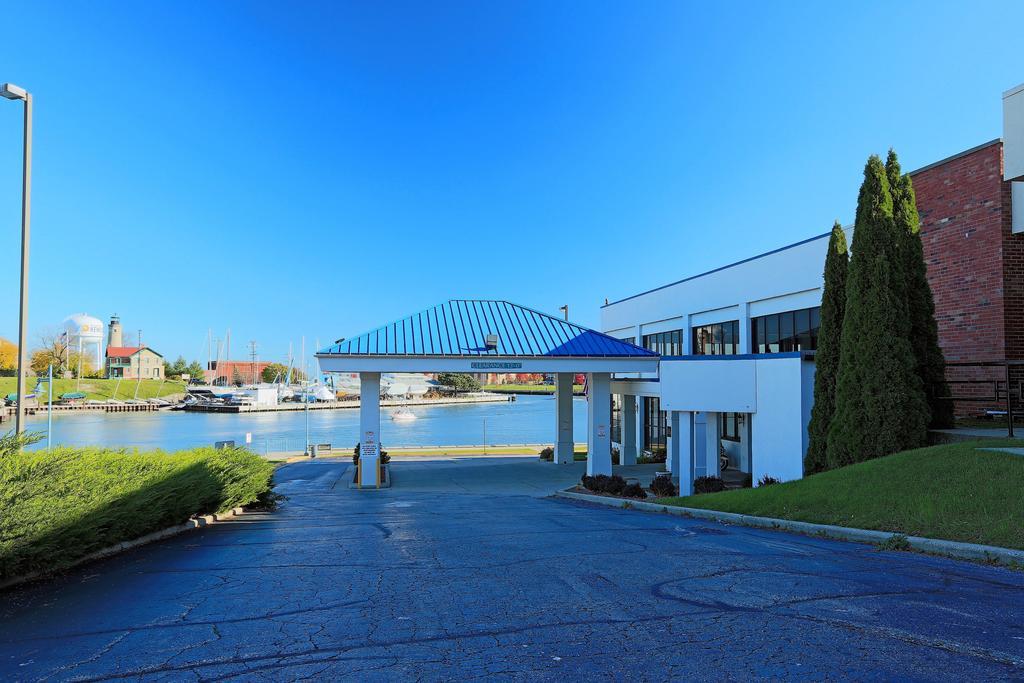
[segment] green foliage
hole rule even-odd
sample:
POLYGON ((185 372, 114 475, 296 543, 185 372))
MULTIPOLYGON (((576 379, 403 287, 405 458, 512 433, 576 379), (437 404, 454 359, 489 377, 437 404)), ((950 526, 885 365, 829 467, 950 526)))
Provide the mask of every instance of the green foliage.
POLYGON ((441 385, 465 392, 479 391, 481 388, 480 382, 474 376, 463 373, 455 373, 447 372, 438 374, 436 379, 441 385))
POLYGON ((895 224, 898 236, 902 243, 902 257, 906 288, 910 342, 915 359, 916 372, 922 380, 930 413, 930 426, 934 428, 953 427, 953 402, 948 399, 950 392, 945 379, 945 358, 939 345, 933 295, 927 279, 927 270, 920 233, 920 222, 910 175, 902 174, 896 153, 890 149, 886 164, 886 170, 893 199, 895 224))
POLYGON ((828 434, 835 410, 835 397, 841 350, 843 321, 845 316, 846 292, 849 258, 846 236, 837 220, 832 230, 824 270, 824 287, 821 309, 818 347, 815 356, 814 402, 809 427, 809 444, 805 459, 805 474, 812 474, 827 469, 827 458, 826 454, 828 434))
POLYGON ((720 477, 714 476, 702 476, 695 479, 693 483, 694 494, 704 494, 720 492, 725 490, 725 486, 724 482, 720 477))
POLYGON ((168 378, 177 378, 188 372, 188 367, 187 362, 184 357, 179 355, 173 363, 165 361, 164 366, 164 376, 168 378))
POLYGON ((847 280, 847 299, 843 325, 835 411, 828 435, 826 456, 829 467, 835 468, 922 445, 925 441, 928 413, 922 381, 915 371, 915 361, 910 342, 900 241, 896 239, 892 200, 885 168, 877 156, 872 154, 866 165, 858 202, 853 245, 847 280))
POLYGON ((62 448, 16 454, 16 445, 7 436, 0 440, 0 560, 0 580, 42 569, 55 570, 102 548, 185 522, 191 515, 213 513, 254 502, 267 496, 274 466, 244 449, 226 450, 203 448, 177 452, 120 450, 93 448, 62 448))
POLYGON ((205 376, 205 372, 203 366, 197 361, 193 361, 187 366, 186 371, 191 379, 196 379, 203 380, 205 376))
POLYGON ((979 449, 1020 446, 1021 440, 990 440, 951 444, 916 449, 779 484, 708 495, 674 498, 656 502, 751 515, 884 531, 894 533, 1024 549, 1024 473, 1024 457, 979 449))

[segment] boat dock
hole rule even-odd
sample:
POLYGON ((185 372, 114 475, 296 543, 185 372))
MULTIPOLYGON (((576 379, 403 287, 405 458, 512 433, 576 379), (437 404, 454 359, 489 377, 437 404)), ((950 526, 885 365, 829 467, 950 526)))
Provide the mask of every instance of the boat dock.
MULTIPOLYGON (((275 405, 197 403, 186 406, 184 410, 194 412, 234 413, 301 411, 306 409, 315 410, 356 409, 360 407, 360 399, 341 401, 328 401, 305 404, 300 402, 286 402, 275 405)), ((447 397, 418 400, 381 400, 380 407, 410 407, 438 405, 507 402, 513 399, 506 395, 478 395, 462 397, 447 397)))
MULTIPOLYGON (((82 412, 116 413, 137 412, 154 412, 169 408, 170 406, 144 403, 140 404, 98 404, 77 403, 73 404, 55 404, 51 407, 44 404, 25 407, 25 415, 38 415, 45 414, 50 410, 55 413, 82 412)), ((9 416, 14 416, 16 412, 16 406, 4 406, 2 415, 9 416)))

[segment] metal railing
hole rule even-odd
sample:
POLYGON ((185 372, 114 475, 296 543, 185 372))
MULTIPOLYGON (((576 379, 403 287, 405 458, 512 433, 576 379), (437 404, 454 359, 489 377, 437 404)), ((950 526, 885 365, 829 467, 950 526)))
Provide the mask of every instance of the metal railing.
POLYGON ((945 398, 954 402, 964 402, 985 403, 1004 406, 1006 415, 1006 424, 1009 437, 1014 437, 1014 410, 1019 408, 1024 388, 1024 360, 1005 360, 999 361, 946 362, 946 383, 949 387, 951 395, 945 398), (956 379, 951 377, 950 369, 967 368, 990 369, 991 377, 956 379), (977 387, 984 391, 965 394, 956 392, 956 387, 977 387), (1014 368, 1022 368, 1015 377, 1014 368))

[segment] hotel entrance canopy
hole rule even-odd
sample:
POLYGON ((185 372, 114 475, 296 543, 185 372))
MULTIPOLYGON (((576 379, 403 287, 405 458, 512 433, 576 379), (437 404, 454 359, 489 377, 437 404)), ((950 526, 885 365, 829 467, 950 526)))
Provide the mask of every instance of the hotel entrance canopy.
POLYGON ((552 421, 556 463, 565 464, 574 462, 573 417, 572 412, 573 374, 585 373, 588 378, 587 474, 611 474, 611 372, 656 372, 660 358, 656 353, 544 313, 505 301, 456 299, 429 308, 350 339, 343 339, 315 354, 323 372, 360 372, 360 454, 357 476, 359 486, 379 486, 380 418, 380 374, 385 372, 548 373, 555 374, 555 409, 552 421))
POLYGON ((578 373, 655 372, 660 358, 656 353, 556 317, 505 301, 454 299, 351 338, 342 340, 316 353, 323 372, 390 372, 547 373, 569 372, 578 373))

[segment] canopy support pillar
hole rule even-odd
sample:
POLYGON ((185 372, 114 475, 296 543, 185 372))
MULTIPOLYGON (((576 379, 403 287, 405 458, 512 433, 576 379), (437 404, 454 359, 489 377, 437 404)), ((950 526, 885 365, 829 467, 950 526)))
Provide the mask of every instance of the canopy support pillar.
POLYGON ((612 475, 610 428, 611 408, 611 373, 589 373, 588 378, 588 437, 587 474, 593 476, 599 474, 612 475))
POLYGON ((574 460, 573 413, 573 374, 560 372, 555 375, 556 431, 553 462, 557 464, 572 464, 574 460))
POLYGON ((380 386, 381 372, 360 372, 360 455, 357 471, 359 488, 370 487, 379 488, 381 483, 380 468, 380 386))

